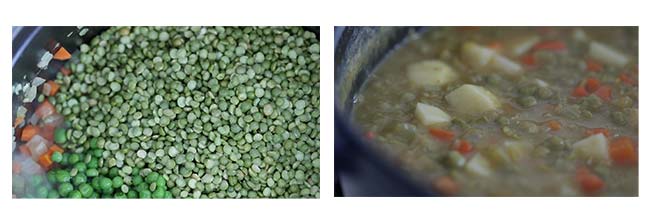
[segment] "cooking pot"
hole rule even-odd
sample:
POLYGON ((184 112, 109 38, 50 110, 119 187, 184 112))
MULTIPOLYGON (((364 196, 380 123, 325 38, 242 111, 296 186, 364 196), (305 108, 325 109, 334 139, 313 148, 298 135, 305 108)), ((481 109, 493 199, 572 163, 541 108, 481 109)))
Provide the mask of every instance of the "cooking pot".
POLYGON ((393 50, 406 40, 409 33, 422 32, 426 28, 416 27, 335 27, 335 191, 335 196, 439 196, 437 192, 433 191, 430 186, 418 184, 407 176, 404 172, 389 162, 385 155, 374 149, 372 142, 367 140, 352 121, 351 112, 356 96, 360 91, 367 78, 380 63, 393 50))

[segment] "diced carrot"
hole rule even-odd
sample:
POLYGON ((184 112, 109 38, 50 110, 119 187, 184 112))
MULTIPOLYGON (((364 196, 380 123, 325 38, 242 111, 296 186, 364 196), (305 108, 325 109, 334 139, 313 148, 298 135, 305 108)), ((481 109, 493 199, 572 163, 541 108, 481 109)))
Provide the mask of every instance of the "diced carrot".
POLYGON ((67 60, 71 58, 71 54, 63 47, 60 47, 60 48, 54 55, 53 59, 63 61, 67 60))
POLYGON ((551 120, 547 122, 547 126, 548 126, 550 130, 555 131, 557 131, 561 129, 561 123, 559 121, 555 120, 551 120))
POLYGON ((368 131, 365 136, 366 138, 371 140, 375 138, 375 133, 370 131, 368 131))
POLYGON ((610 135, 610 133, 608 129, 604 128, 594 128, 592 129, 587 129, 585 133, 585 134, 589 136, 597 134, 602 134, 607 137, 611 136, 610 135))
POLYGON ((48 100, 44 100, 39 106, 36 110, 35 112, 38 117, 42 119, 56 112, 55 108, 54 107, 48 100))
POLYGON ((590 95, 589 94, 583 85, 584 84, 581 84, 575 88, 572 94, 572 96, 577 97, 584 97, 588 95, 590 95))
POLYGON ((60 69, 61 73, 65 76, 68 76, 72 73, 70 69, 65 67, 61 67, 60 69))
POLYGON ((55 144, 54 144, 50 146, 49 150, 53 152, 57 152, 62 153, 64 152, 64 149, 63 149, 57 145, 55 144))
POLYGON ((31 138, 37 134, 39 130, 38 127, 37 127, 33 125, 28 125, 23 128, 21 137, 21 141, 25 141, 26 142, 30 140, 31 138))
POLYGON ((455 136, 454 132, 446 130, 434 128, 429 129, 429 131, 431 135, 439 140, 444 141, 449 141, 453 140, 454 136, 455 136))
POLYGON ((45 169, 46 169, 50 168, 53 162, 52 161, 50 155, 49 156, 46 152, 39 157, 37 162, 45 169))
POLYGON ((587 71, 592 72, 599 72, 603 70, 603 64, 599 62, 592 59, 586 59, 585 62, 587 71))
POLYGON ((527 66, 532 66, 536 65, 536 60, 534 54, 531 53, 523 55, 520 59, 520 62, 527 66))
POLYGON ((43 93, 48 96, 54 96, 58 91, 60 87, 60 85, 55 82, 51 80, 49 81, 43 85, 43 93))
POLYGON ((16 128, 17 127, 24 122, 24 117, 17 117, 14 122, 14 126, 12 127, 16 128))
POLYGON ((502 43, 498 41, 494 41, 490 43, 487 46, 487 47, 492 49, 496 51, 501 51, 503 47, 502 43))
POLYGON ((467 141, 463 140, 459 140, 458 144, 455 146, 455 150, 456 150, 462 154, 465 155, 473 151, 473 146, 467 141))
POLYGON ((576 172, 576 180, 580 186, 581 189, 584 194, 591 196, 597 195, 604 187, 605 185, 602 179, 585 168, 579 168, 576 172))
POLYGON ((28 146, 24 144, 20 146, 19 145, 19 150, 21 154, 25 156, 29 157, 33 156, 31 154, 31 150, 27 147, 28 146))
POLYGON ((586 87, 587 92, 592 93, 596 91, 600 86, 600 82, 598 79, 591 77, 590 77, 586 79, 585 89, 586 87))
POLYGON ((619 75, 619 80, 623 83, 627 85, 633 86, 636 85, 636 81, 634 80, 630 74, 626 73, 622 73, 620 74, 619 75))
POLYGON ((459 187, 458 185, 451 177, 447 176, 443 176, 435 179, 434 184, 434 186, 435 190, 446 196, 451 196, 456 195, 459 191, 459 187))
POLYGON ((54 152, 64 153, 63 152, 65 151, 62 148, 57 145, 53 144, 53 145, 49 147, 47 152, 45 153, 47 154, 51 157, 54 152))
POLYGON ((596 95, 602 99, 602 100, 607 102, 611 100, 611 96, 612 90, 611 92, 611 87, 607 85, 603 85, 605 86, 602 86, 597 90, 595 92, 596 95))
POLYGON ((624 136, 615 139, 610 143, 609 152, 611 158, 615 164, 622 165, 635 165, 638 160, 638 156, 635 150, 635 145, 631 138, 624 136))
POLYGON ((21 170, 21 164, 19 162, 13 161, 12 164, 12 173, 17 174, 19 174, 21 170))
POLYGON ((566 46, 564 42, 557 40, 547 40, 549 41, 544 41, 540 42, 533 46, 533 51, 546 50, 554 51, 557 52, 566 50, 566 46))

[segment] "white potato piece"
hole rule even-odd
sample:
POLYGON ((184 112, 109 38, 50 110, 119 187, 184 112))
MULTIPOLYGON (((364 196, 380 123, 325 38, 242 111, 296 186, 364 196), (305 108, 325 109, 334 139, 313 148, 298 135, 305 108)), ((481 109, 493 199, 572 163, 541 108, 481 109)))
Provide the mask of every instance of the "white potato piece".
POLYGON ((470 115, 478 115, 484 112, 496 110, 500 108, 501 104, 497 97, 489 91, 483 87, 469 84, 465 84, 454 90, 445 96, 446 100, 456 112, 463 114, 470 115))
POLYGON ((492 58, 496 53, 496 52, 486 47, 481 46, 473 42, 467 42, 463 44, 461 54, 461 59, 467 64, 473 68, 478 69, 485 67, 492 58))
POLYGON ((503 147, 506 153, 510 158, 511 160, 515 161, 519 161, 523 158, 527 156, 531 152, 533 147, 531 143, 526 141, 518 140, 505 140, 503 144, 503 147))
POLYGON ((585 159, 589 159, 591 158, 602 161, 608 161, 609 159, 608 149, 608 145, 606 137, 602 134, 595 134, 597 135, 592 135, 586 138, 574 143, 572 146, 573 152, 578 158, 585 159))
POLYGON ((422 124, 426 126, 434 127, 438 127, 445 126, 449 124, 451 120, 451 118, 448 114, 437 107, 430 105, 422 103, 417 103, 415 113, 416 119, 422 124))
POLYGON ((513 57, 518 57, 522 55, 528 51, 536 44, 540 41, 540 37, 536 35, 519 35, 507 40, 506 41, 504 48, 505 46, 505 51, 508 56, 513 57))
POLYGON ((500 73, 513 76, 519 75, 523 72, 523 68, 517 63, 513 61, 506 57, 499 55, 494 55, 488 64, 489 69, 498 73, 500 73))
POLYGON ((572 38, 577 41, 580 42, 584 42, 589 41, 589 38, 586 32, 581 28, 574 28, 572 32, 572 38))
POLYGON ((590 43, 589 50, 589 57, 593 58, 606 64, 612 65, 618 67, 622 67, 626 65, 629 61, 628 57, 627 57, 622 53, 604 44, 594 41, 590 43))
POLYGON ((465 167, 465 171, 475 176, 488 176, 492 174, 492 170, 489 161, 486 159, 480 154, 477 154, 471 158, 466 164, 465 167))
POLYGON ((438 60, 428 60, 412 64, 407 67, 407 74, 409 79, 411 83, 419 87, 424 86, 431 86, 429 85, 439 86, 444 85, 450 82, 457 80, 459 76, 450 66, 443 62, 438 60))

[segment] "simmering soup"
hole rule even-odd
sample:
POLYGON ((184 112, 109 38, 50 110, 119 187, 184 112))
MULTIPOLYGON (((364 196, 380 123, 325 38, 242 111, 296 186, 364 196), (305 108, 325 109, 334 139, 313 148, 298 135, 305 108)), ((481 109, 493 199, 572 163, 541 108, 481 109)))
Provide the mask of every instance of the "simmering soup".
POLYGON ((634 27, 445 27, 415 33, 388 55, 369 77, 361 91, 354 97, 353 118, 375 145, 416 180, 445 195, 470 196, 638 196, 638 29, 634 27))

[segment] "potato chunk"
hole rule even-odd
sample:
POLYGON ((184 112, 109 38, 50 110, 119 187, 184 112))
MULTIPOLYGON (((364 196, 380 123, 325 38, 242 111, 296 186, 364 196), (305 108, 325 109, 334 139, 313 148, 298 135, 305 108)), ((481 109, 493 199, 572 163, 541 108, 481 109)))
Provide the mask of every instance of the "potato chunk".
POLYGON ((467 64, 473 68, 478 69, 485 67, 492 58, 496 53, 496 52, 488 48, 479 45, 473 42, 467 42, 463 44, 461 54, 461 59, 467 64))
POLYGON ((495 51, 472 42, 468 42, 463 45, 461 57, 464 62, 476 70, 483 71, 493 71, 500 74, 513 75, 517 75, 522 72, 522 67, 517 63, 511 60, 506 57, 495 52, 495 51))
POLYGON ((510 158, 513 161, 517 162, 521 160, 529 154, 532 150, 533 146, 528 142, 520 140, 514 141, 516 140, 505 140, 503 144, 503 147, 506 153, 510 158))
POLYGON ((456 112, 463 114, 470 115, 478 115, 484 112, 496 110, 500 108, 501 104, 499 100, 489 91, 483 87, 469 84, 465 84, 446 95, 445 98, 456 112))
POLYGON ((409 79, 411 83, 419 87, 432 85, 437 86, 444 85, 448 83, 458 79, 458 75, 450 66, 445 63, 441 61, 435 60, 428 60, 412 64, 407 67, 407 74, 409 79))
POLYGON ((439 127, 448 125, 451 121, 451 117, 446 113, 440 109, 434 106, 422 103, 417 103, 416 108, 415 115, 418 121, 422 124, 426 126, 435 127, 439 127))
POLYGON ((471 174, 477 176, 487 176, 491 175, 492 171, 489 161, 486 159, 480 154, 477 154, 471 158, 466 164, 465 167, 465 171, 466 171, 471 174))
POLYGON ((589 49, 589 57, 593 58, 606 64, 609 64, 618 67, 622 67, 626 65, 630 60, 622 53, 608 46, 601 43, 595 42, 591 42, 589 49))
POLYGON ((532 47, 540 41, 540 37, 536 35, 530 34, 528 35, 523 35, 515 36, 507 40, 505 44, 505 47, 507 55, 511 57, 518 57, 522 55, 532 48, 532 47))
POLYGON ((608 161, 609 159, 608 149, 608 145, 606 137, 602 134, 597 134, 588 137, 577 142, 572 145, 573 152, 578 158, 587 159, 591 158, 602 161, 608 161))
POLYGON ((518 75, 523 72, 523 68, 519 64, 513 61, 506 57, 499 55, 494 55, 488 64, 489 69, 498 73, 500 73, 513 76, 518 75))

